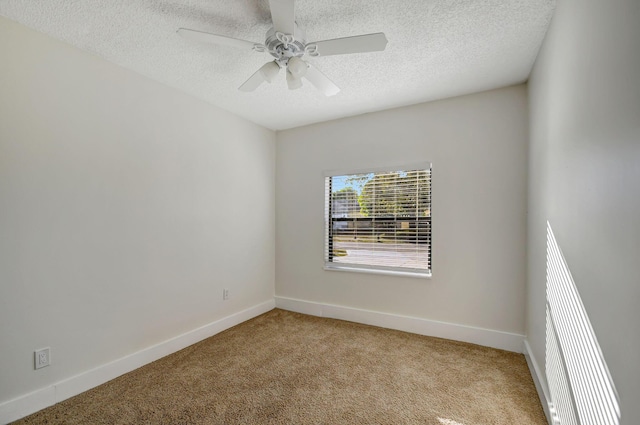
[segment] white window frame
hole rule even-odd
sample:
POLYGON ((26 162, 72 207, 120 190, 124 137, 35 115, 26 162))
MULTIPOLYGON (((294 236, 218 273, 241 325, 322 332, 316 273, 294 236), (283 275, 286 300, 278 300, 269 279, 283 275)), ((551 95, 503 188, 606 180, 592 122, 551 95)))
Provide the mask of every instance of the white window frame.
MULTIPOLYGON (((341 263, 329 261, 329 248, 331 236, 329 230, 330 223, 329 210, 330 194, 327 185, 327 178, 331 177, 385 172, 394 171, 430 170, 430 180, 432 176, 432 162, 422 162, 395 166, 374 167, 359 169, 342 169, 325 171, 323 180, 324 184, 324 243, 323 251, 324 259, 324 269, 330 271, 341 271, 367 273, 424 278, 432 278, 432 260, 433 234, 431 224, 430 224, 428 256, 429 254, 429 269, 417 269, 402 267, 393 267, 377 265, 372 265, 341 263)), ((431 192, 431 201, 430 210, 433 211, 433 197, 431 192)), ((429 215, 431 220, 432 214, 429 215)))

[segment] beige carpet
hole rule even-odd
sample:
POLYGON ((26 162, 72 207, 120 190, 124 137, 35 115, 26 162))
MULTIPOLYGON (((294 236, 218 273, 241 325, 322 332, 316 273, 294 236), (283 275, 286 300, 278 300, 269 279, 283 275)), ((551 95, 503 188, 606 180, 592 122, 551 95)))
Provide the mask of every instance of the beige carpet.
POLYGON ((22 424, 370 424, 507 425, 547 424, 523 355, 467 344, 341 321, 298 314, 276 309, 82 394, 39 412, 18 422, 22 424))

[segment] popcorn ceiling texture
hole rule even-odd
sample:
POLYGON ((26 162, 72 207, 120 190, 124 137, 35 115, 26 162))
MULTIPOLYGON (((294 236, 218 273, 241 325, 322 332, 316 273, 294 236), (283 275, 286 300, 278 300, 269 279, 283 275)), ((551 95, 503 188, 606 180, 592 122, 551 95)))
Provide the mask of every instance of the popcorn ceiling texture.
POLYGON ((556 0, 296 0, 296 22, 306 31, 308 42, 384 31, 389 42, 385 51, 307 59, 339 86, 342 90, 337 96, 326 98, 307 82, 297 91, 288 91, 283 71, 272 85, 263 84, 254 92, 246 93, 236 90, 251 74, 272 57, 267 54, 185 40, 175 33, 182 27, 260 42, 272 24, 267 0, 0 0, 0 15, 92 53, 274 130, 284 129, 337 118, 481 91, 524 82, 528 77, 555 7, 556 0))

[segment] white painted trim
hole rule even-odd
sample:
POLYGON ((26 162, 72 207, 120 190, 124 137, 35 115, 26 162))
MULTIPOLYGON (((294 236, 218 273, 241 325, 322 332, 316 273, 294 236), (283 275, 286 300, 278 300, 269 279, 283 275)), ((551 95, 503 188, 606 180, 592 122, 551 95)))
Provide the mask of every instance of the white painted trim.
POLYGON ((423 271, 416 271, 402 270, 397 268, 395 269, 386 269, 378 268, 375 266, 366 267, 360 266, 355 266, 337 263, 331 263, 325 262, 324 270, 331 271, 340 271, 349 272, 366 273, 384 275, 398 276, 425 279, 431 279, 432 275, 430 272, 426 273, 423 271))
POLYGON ((0 404, 0 424, 5 424, 14 421, 37 411, 55 404, 55 390, 54 386, 49 386, 0 404))
POLYGON ((549 409, 551 401, 544 377, 543 372, 540 368, 534 356, 528 341, 525 338, 524 343, 524 354, 538 394, 546 417, 549 424, 552 424, 551 414, 549 409))
POLYGON ((517 334, 425 319, 366 310, 349 307, 319 303, 283 297, 275 297, 275 303, 277 308, 311 315, 338 319, 409 332, 422 335, 431 336, 466 342, 521 353, 525 336, 517 334))
POLYGON ((223 318, 142 350, 55 383, 44 388, 0 404, 0 424, 5 424, 16 420, 95 387, 115 378, 223 331, 273 309, 275 305, 274 300, 269 300, 223 318))
POLYGON ((346 169, 324 170, 322 175, 325 177, 331 177, 358 174, 366 174, 384 172, 406 170, 404 171, 419 170, 427 170, 432 168, 432 163, 429 161, 421 161, 423 162, 409 163, 402 165, 384 166, 355 169, 346 169))

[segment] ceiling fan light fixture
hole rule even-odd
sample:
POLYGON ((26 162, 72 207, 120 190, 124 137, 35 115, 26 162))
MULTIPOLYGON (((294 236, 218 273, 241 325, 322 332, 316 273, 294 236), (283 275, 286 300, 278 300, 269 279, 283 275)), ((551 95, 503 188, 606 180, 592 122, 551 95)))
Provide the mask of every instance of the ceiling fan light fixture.
POLYGON ((280 67, 274 60, 263 65, 260 69, 260 73, 265 81, 266 81, 270 84, 279 72, 280 67))
POLYGON ((288 87, 290 90, 294 90, 298 89, 302 87, 302 82, 301 78, 297 78, 288 70, 287 69, 286 75, 286 79, 288 87))
POLYGON ((287 65, 287 69, 295 79, 299 79, 303 77, 306 73, 308 69, 308 64, 303 60, 299 57, 296 56, 289 59, 287 65))
POLYGON ((327 96, 333 96, 341 90, 326 76, 311 64, 303 60, 304 56, 314 57, 383 51, 389 42, 383 32, 317 41, 307 43, 305 32, 295 23, 295 4, 297 0, 268 0, 271 16, 272 26, 266 33, 263 44, 218 34, 214 34, 181 27, 177 31, 181 37, 199 42, 212 43, 237 49, 249 50, 269 53, 275 60, 265 64, 251 75, 238 89, 244 92, 254 92, 264 81, 272 83, 281 68, 285 68, 288 88, 292 90, 302 87, 303 78, 327 96))

